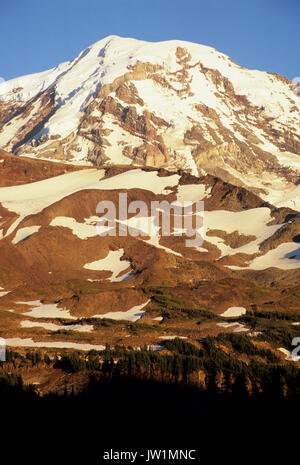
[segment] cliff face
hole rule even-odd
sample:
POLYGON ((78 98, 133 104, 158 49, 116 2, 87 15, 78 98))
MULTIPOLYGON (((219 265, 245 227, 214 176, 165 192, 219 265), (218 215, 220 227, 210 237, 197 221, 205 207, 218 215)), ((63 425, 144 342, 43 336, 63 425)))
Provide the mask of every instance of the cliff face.
POLYGON ((278 75, 242 68, 225 55, 212 48, 181 41, 150 43, 116 37, 108 37, 86 49, 72 62, 64 63, 49 71, 5 82, 6 90, 0 101, 0 147, 19 155, 26 155, 64 161, 90 163, 95 165, 130 164, 182 169, 195 175, 208 173, 238 185, 247 187, 280 206, 299 207, 293 193, 300 171, 300 117, 299 100, 292 82, 278 75))

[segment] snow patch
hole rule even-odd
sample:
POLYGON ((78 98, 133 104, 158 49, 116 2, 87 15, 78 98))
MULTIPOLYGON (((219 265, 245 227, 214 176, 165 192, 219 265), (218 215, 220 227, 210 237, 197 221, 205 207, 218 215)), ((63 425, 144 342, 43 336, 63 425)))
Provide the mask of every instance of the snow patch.
POLYGON ((17 186, 5 187, 0 187, 0 201, 5 208, 16 213, 22 217, 39 213, 44 209, 63 198, 81 190, 90 189, 100 189, 100 180, 104 175, 104 170, 91 169, 87 169, 65 174, 48 179, 32 183, 17 186))
POLYGON ((279 351, 286 355, 286 360, 291 361, 297 362, 300 361, 300 356, 292 356, 292 352, 291 352, 288 350, 284 348, 278 348, 279 351))
POLYGON ((17 244, 23 241, 29 237, 33 234, 39 231, 39 230, 41 226, 30 226, 28 227, 20 228, 17 232, 13 240, 12 241, 13 244, 17 244))
POLYGON ((130 266, 130 262, 125 260, 121 261, 121 259, 124 254, 124 249, 118 249, 120 250, 112 251, 110 250, 107 256, 103 259, 98 260, 84 265, 84 269, 85 268, 89 270, 106 271, 110 271, 113 275, 108 279, 112 282, 117 282, 122 281, 125 277, 124 275, 118 276, 130 266))
POLYGON ((297 244, 293 242, 280 244, 277 248, 268 251, 268 252, 263 255, 256 258, 250 262, 248 262, 247 267, 242 267, 231 265, 227 265, 228 268, 235 270, 245 269, 262 270, 273 267, 287 270, 288 269, 296 269, 300 268, 300 248, 297 244))
POLYGON ((44 304, 39 301, 30 301, 26 302, 17 302, 17 304, 28 305, 33 308, 31 310, 22 314, 24 315, 36 318, 59 318, 72 319, 76 319, 75 317, 71 316, 69 310, 64 310, 57 307, 57 304, 44 304))
POLYGON ((52 323, 35 322, 27 320, 25 320, 21 322, 21 327, 26 328, 40 327, 53 331, 63 330, 70 331, 87 332, 91 332, 93 329, 93 325, 79 325, 81 324, 73 325, 59 325, 52 323))
POLYGON ((53 348, 59 348, 63 349, 67 348, 85 351, 96 350, 101 351, 105 349, 105 345, 97 345, 72 342, 55 341, 51 342, 39 341, 35 341, 31 338, 6 338, 5 341, 7 347, 30 347, 53 348))
POLYGON ((10 293, 12 291, 4 291, 4 290, 1 286, 0 288, 0 297, 2 297, 10 293))
POLYGON ((207 190, 205 185, 201 184, 193 184, 189 185, 179 185, 178 188, 177 199, 179 202, 192 201, 194 202, 198 200, 202 200, 203 198, 208 196, 211 190, 212 189, 207 190))
POLYGON ((56 217, 51 221, 50 226, 55 227, 63 227, 71 229, 73 234, 79 238, 84 240, 85 239, 99 235, 98 234, 96 225, 100 218, 97 217, 92 217, 85 220, 85 223, 81 223, 77 222, 74 218, 68 217, 56 217))
POLYGON ((241 316, 245 314, 246 314, 246 309, 243 307, 230 307, 224 312, 219 316, 226 317, 236 317, 241 316))
POLYGON ((153 318, 153 321, 162 321, 163 319, 163 317, 162 316, 158 316, 158 317, 153 318))
POLYGON ((123 312, 109 312, 105 314, 99 315, 101 314, 95 315, 93 315, 93 318, 99 318, 103 319, 104 318, 116 320, 126 320, 134 322, 138 320, 143 316, 144 312, 145 311, 140 311, 150 302, 150 298, 148 301, 140 305, 135 306, 130 309, 130 310, 123 312))

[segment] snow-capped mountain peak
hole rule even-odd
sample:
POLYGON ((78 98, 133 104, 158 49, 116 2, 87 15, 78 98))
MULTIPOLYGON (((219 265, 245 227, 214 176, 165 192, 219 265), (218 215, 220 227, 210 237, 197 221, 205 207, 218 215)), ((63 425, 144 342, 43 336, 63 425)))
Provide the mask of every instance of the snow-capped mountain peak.
POLYGON ((111 164, 137 164, 188 170, 194 174, 206 172, 220 177, 235 184, 248 186, 269 200, 291 206, 300 172, 300 120, 299 97, 294 92, 292 82, 278 75, 241 67, 225 55, 210 47, 177 40, 153 43, 110 35, 87 48, 72 61, 61 64, 49 71, 17 78, 0 85, 6 87, 0 101, 0 147, 16 154, 100 165, 111 164))

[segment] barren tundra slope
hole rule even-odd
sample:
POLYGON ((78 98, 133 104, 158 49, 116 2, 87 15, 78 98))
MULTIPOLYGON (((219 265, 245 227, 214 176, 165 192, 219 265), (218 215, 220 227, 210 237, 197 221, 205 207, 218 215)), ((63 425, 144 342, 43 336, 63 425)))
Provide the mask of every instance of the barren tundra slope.
MULTIPOLYGON (((300 214, 288 208, 276 208, 253 193, 209 175, 197 177, 180 171, 174 172, 148 167, 119 166, 103 168, 78 169, 44 179, 26 183, 24 176, 24 159, 10 155, 15 163, 15 173, 20 173, 23 185, 16 180, 16 186, 0 187, 1 238, 0 243, 0 303, 1 335, 10 347, 36 347, 54 349, 100 350, 106 344, 130 346, 137 348, 145 345, 163 348, 164 341, 176 337, 182 337, 196 344, 205 336, 226 332, 243 332, 255 336, 250 326, 238 319, 254 312, 286 313, 295 322, 300 314, 299 299, 300 260, 299 249, 299 232, 300 214), (186 247, 186 235, 178 236, 172 220, 170 236, 163 236, 160 228, 153 229, 152 236, 146 226, 153 222, 150 212, 150 202, 204 200, 204 243, 200 246, 186 247), (118 208, 119 192, 127 192, 128 202, 138 198, 149 206, 149 215, 138 219, 130 213, 126 224, 137 231, 139 235, 100 237, 96 226, 101 216, 96 213, 97 204, 102 200, 112 200, 118 208)), ((41 173, 52 175, 51 162, 31 159, 27 180, 31 181, 37 165, 41 173)), ((279 357, 287 357, 282 352, 278 352, 279 357)))

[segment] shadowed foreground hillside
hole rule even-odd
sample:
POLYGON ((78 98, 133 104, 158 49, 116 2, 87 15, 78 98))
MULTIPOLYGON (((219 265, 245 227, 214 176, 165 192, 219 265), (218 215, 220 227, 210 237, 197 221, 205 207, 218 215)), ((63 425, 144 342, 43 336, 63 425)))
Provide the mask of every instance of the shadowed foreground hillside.
MULTIPOLYGON (((295 431, 292 427, 300 412, 299 391, 300 370, 292 364, 284 364, 269 351, 258 352, 252 347, 253 357, 266 357, 270 363, 264 363, 253 360, 248 364, 227 356, 215 346, 220 337, 207 339, 203 350, 178 339, 166 343, 167 354, 163 355, 144 349, 140 351, 107 348, 101 354, 93 351, 86 357, 79 353, 61 354, 52 360, 38 352, 28 352, 25 357, 16 352, 8 352, 8 362, 2 364, 0 375, 0 397, 6 401, 0 405, 1 418, 9 433, 16 424, 22 431, 22 441, 29 436, 37 444, 41 435, 47 444, 53 441, 64 444, 63 456, 54 448, 48 451, 55 459, 55 463, 76 463, 82 455, 87 463, 100 457, 103 451, 111 447, 127 450, 147 448, 177 448, 190 447, 201 451, 201 457, 226 457, 232 453, 229 446, 241 441, 248 447, 255 441, 256 447, 263 443, 263 453, 268 451, 269 437, 273 441, 278 435, 281 440, 287 435, 291 441, 295 431), (46 370, 56 374, 56 388, 62 387, 60 392, 40 394, 37 387, 23 384, 21 377, 8 371, 14 366, 16 371, 27 375, 37 367, 40 373, 46 370), (68 458, 71 462, 63 462, 64 452, 68 458)), ((244 350, 251 352, 247 338, 239 335, 222 335, 223 344, 230 341, 240 353, 244 350)), ((251 446, 250 453, 255 453, 251 446)))

